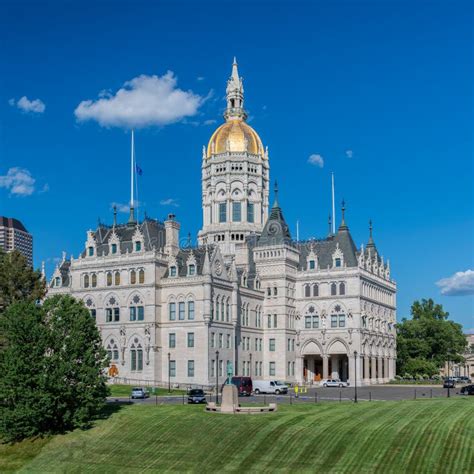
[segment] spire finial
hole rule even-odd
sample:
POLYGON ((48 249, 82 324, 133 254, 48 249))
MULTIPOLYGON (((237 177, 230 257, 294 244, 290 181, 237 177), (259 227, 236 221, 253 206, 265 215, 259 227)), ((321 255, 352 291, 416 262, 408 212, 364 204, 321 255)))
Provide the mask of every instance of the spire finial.
POLYGON ((232 120, 246 120, 247 115, 243 107, 244 103, 244 95, 243 80, 239 75, 236 57, 234 56, 231 75, 227 83, 226 93, 227 105, 224 117, 227 121, 232 120))
POLYGON ((274 202, 273 207, 278 207, 278 184, 276 180, 275 179, 274 186, 274 202))
POLYGON ((367 246, 367 248, 374 248, 375 246, 375 244, 373 238, 373 228, 372 221, 370 218, 369 223, 369 240, 367 246))
POLYGON ((234 56, 233 61, 233 65, 237 66, 237 63, 236 56, 234 56))
POLYGON ((117 224, 117 207, 115 204, 113 207, 113 226, 115 227, 117 224))
POLYGON ((342 213, 341 223, 338 230, 348 230, 348 228, 345 222, 345 212, 346 208, 345 205, 345 201, 343 198, 341 205, 341 215, 342 213))
POLYGON ((331 214, 329 214, 328 217, 328 235, 331 235, 332 233, 332 225, 331 214))
POLYGON ((373 234, 372 236, 373 228, 372 221, 370 218, 369 223, 369 236, 371 240, 373 236, 373 234))

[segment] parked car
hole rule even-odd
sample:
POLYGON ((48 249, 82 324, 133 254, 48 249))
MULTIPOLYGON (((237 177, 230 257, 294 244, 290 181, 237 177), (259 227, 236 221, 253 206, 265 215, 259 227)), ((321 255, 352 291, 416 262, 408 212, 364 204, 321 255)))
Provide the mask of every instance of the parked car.
POLYGON ((321 385, 324 387, 347 387, 349 386, 349 382, 345 382, 339 379, 324 379, 321 381, 321 385))
POLYGON ((134 387, 136 388, 132 388, 131 397, 133 399, 144 399, 148 397, 149 395, 147 391, 143 388, 141 387, 134 387))
POLYGON ((460 376, 459 378, 459 382, 462 383, 471 384, 472 382, 472 381, 469 377, 465 376, 460 376))
POLYGON ((280 394, 280 393, 284 394, 288 393, 288 386, 280 381, 273 380, 269 381, 263 380, 257 380, 253 382, 253 390, 255 394, 263 393, 274 394, 280 394))
POLYGON ((467 385, 463 387, 462 387, 460 391, 460 394, 463 395, 474 395, 474 385, 467 385))
POLYGON ((206 399, 204 391, 201 389, 190 389, 188 393, 188 404, 205 403, 206 399))
MULTIPOLYGON (((231 379, 231 383, 237 387, 239 396, 250 396, 253 389, 253 385, 251 377, 239 376, 233 376, 231 379)), ((227 378, 224 384, 229 383, 227 378)), ((221 389, 222 391, 223 387, 222 385, 221 389)))
POLYGON ((443 388, 455 388, 455 380, 452 378, 446 378, 443 383, 443 388))

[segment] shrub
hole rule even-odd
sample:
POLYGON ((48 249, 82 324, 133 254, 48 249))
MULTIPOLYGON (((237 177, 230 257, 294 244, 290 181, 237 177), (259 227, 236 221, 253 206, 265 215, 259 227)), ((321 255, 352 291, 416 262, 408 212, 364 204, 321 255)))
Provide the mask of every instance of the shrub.
POLYGON ((408 380, 409 380, 413 379, 412 375, 408 373, 406 373, 403 375, 403 379, 408 380))

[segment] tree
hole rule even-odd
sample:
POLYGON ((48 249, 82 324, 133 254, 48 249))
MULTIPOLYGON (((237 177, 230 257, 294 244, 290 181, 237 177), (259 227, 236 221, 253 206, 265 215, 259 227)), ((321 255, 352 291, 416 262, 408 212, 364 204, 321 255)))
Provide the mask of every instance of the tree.
POLYGON ((104 370, 107 365, 107 355, 101 344, 101 339, 94 321, 82 303, 69 296, 56 296, 45 301, 42 307, 30 302, 11 304, 0 321, 7 343, 0 357, 0 424, 1 435, 7 440, 17 440, 40 434, 64 432, 71 429, 88 426, 101 410, 108 392, 104 370))
POLYGON ((16 250, 6 253, 0 248, 0 314, 5 311, 8 306, 16 301, 35 301, 41 299, 45 296, 45 284, 42 278, 40 271, 36 270, 29 266, 26 257, 16 250))
POLYGON ((436 304, 432 299, 424 300, 414 302, 411 308, 412 320, 404 318, 397 328, 397 370, 400 375, 406 372, 414 374, 425 374, 432 375, 438 372, 448 359, 460 363, 463 359, 461 355, 464 351, 467 343, 460 324, 448 320, 449 313, 444 311, 442 305, 436 304))

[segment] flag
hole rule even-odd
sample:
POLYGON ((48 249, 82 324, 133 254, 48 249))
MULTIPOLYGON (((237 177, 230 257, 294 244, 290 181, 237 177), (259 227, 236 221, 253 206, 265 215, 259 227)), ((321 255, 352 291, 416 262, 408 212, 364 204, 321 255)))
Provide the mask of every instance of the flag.
POLYGON ((136 165, 136 171, 137 175, 141 176, 143 173, 142 169, 136 164, 135 167, 136 165))

